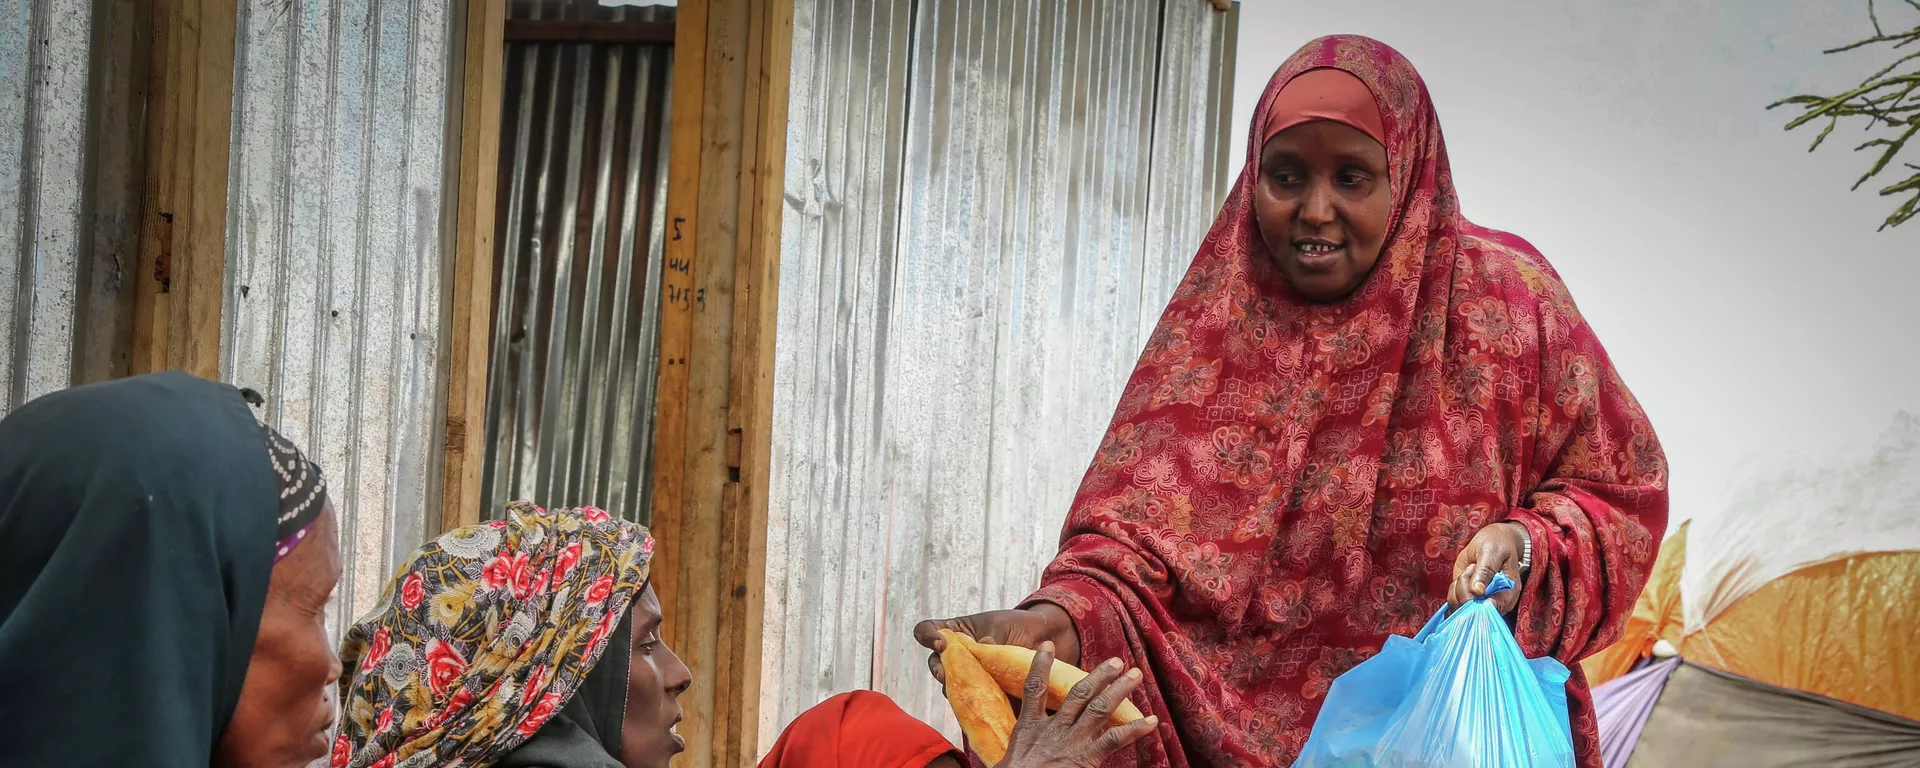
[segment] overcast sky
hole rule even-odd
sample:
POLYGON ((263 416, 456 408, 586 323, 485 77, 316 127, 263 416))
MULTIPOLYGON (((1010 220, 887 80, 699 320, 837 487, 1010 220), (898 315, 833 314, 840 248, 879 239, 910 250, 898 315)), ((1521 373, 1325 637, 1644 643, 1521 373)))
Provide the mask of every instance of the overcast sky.
MULTIPOLYGON (((1818 153, 1807 154, 1811 131, 1783 132, 1787 114, 1764 106, 1791 93, 1848 86, 1893 58, 1881 53, 1823 56, 1820 50, 1870 35, 1865 1, 1697 0, 1574 2, 1563 0, 1344 0, 1340 1, 1248 0, 1241 5, 1232 162, 1243 162, 1247 121, 1270 74, 1302 43, 1326 33, 1361 33, 1381 39, 1405 53, 1423 74, 1436 102, 1465 210, 1471 220, 1527 237, 1555 264, 1655 424, 1672 461, 1673 521, 1722 512, 1726 493, 1751 469, 1873 440, 1900 410, 1920 412, 1920 222, 1876 234, 1891 204, 1868 191, 1848 192, 1869 158, 1849 152, 1859 135, 1841 128, 1818 153)), ((1881 2, 1883 24, 1914 18, 1902 4, 1881 2)))

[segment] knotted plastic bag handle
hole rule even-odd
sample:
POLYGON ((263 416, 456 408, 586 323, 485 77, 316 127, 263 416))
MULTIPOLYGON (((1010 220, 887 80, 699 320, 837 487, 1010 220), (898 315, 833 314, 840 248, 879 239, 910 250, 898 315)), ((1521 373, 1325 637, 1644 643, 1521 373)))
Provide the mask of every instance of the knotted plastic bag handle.
POLYGON ((1473 599, 1477 601, 1490 598, 1494 595, 1504 591, 1517 588, 1517 586, 1503 570, 1496 573, 1482 596, 1473 599))

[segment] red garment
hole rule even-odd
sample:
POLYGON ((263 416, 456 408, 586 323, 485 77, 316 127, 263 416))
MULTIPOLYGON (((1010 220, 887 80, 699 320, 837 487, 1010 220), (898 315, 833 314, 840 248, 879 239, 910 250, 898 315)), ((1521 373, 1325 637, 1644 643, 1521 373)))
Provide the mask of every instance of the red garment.
POLYGON ((1148 673, 1135 703, 1169 723, 1107 765, 1289 766, 1304 743, 1331 680, 1376 652, 1390 634, 1413 634, 1445 600, 1456 554, 1482 526, 1501 519, 1523 523, 1532 537, 1533 561, 1515 617, 1517 639, 1529 656, 1553 655, 1572 666, 1571 713, 1581 765, 1599 766, 1592 697, 1574 662, 1614 639, 1644 583, 1667 520, 1666 462, 1653 430, 1548 262, 1519 237, 1475 226, 1461 217, 1438 121, 1423 81, 1404 57, 1376 40, 1343 36, 1316 40, 1296 54, 1271 79, 1250 129, 1246 166, 1143 353, 1070 512, 1060 550, 1031 601, 1058 603, 1073 616, 1087 664, 1118 656, 1148 673), (1323 66, 1358 76, 1374 94, 1387 138, 1394 219, 1382 258, 1362 288, 1341 303, 1317 306, 1295 296, 1268 260, 1252 208, 1261 135, 1276 95, 1294 76, 1323 66))
POLYGON ((938 757, 959 753, 937 730, 905 713, 886 695, 864 690, 837 695, 808 710, 790 724, 758 768, 804 768, 844 766, 848 768, 922 768, 938 757))

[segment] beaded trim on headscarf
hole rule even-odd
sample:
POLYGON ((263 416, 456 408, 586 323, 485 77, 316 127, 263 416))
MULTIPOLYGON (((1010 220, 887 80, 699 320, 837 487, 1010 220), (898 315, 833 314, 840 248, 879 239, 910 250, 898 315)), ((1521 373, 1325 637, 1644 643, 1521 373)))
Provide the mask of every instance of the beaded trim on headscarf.
MULTIPOLYGON (((319 466, 306 458, 293 443, 261 419, 260 424, 266 436, 267 451, 278 481, 279 499, 276 521, 275 563, 288 556, 304 539, 326 505, 326 480, 319 466)), ((241 395, 257 409, 264 404, 264 399, 252 389, 241 389, 241 395)))

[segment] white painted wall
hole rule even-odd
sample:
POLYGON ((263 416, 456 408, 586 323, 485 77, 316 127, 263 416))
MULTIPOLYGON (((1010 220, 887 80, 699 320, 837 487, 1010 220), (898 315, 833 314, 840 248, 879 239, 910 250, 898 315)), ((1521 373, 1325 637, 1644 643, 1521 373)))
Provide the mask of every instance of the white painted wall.
MULTIPOLYGON (((1920 221, 1876 234, 1892 203, 1867 191, 1847 191, 1870 159, 1848 151, 1862 140, 1843 126, 1817 154, 1806 153, 1812 131, 1783 132, 1788 113, 1763 107, 1794 92, 1840 90, 1893 59, 1884 52, 1823 56, 1819 51, 1870 35, 1865 0, 1625 0, 1603 3, 1562 0, 1347 0, 1247 0, 1242 4, 1231 162, 1244 162, 1246 127, 1268 77, 1295 49, 1314 37, 1334 33, 1366 33, 1405 52, 1424 76, 1436 101, 1466 213, 1476 222, 1521 234, 1540 248, 1561 272, 1630 385, 1649 411, 1672 461, 1672 522, 1721 513, 1731 490, 1755 466, 1820 455, 1840 445, 1871 443, 1899 410, 1920 410, 1920 221)), ((1909 28, 1915 12, 1898 2, 1880 2, 1883 25, 1909 28)))

